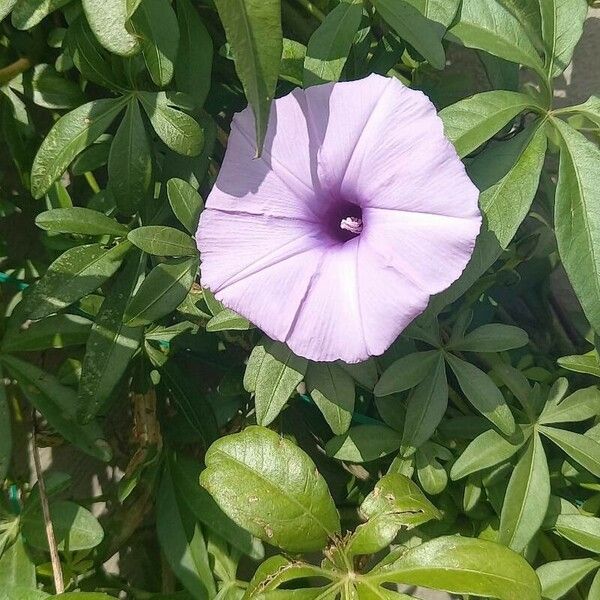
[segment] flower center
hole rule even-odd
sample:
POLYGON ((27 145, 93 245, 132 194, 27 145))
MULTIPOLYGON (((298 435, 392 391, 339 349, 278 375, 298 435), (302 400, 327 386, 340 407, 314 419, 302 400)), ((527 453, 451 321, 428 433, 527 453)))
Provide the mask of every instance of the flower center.
POLYGON ((354 203, 339 199, 332 203, 329 209, 324 216, 323 225, 324 233, 338 242, 344 243, 354 238, 362 233, 364 227, 361 207, 354 203))
POLYGON ((348 231, 356 235, 361 234, 363 227, 362 219, 358 217, 347 217, 342 219, 340 223, 340 228, 344 230, 348 231))

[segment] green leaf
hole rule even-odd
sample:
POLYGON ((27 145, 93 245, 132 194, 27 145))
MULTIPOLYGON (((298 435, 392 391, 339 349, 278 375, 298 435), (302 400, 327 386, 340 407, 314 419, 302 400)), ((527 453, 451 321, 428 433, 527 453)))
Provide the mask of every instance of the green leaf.
POLYGON ((194 241, 190 235, 172 227, 156 225, 157 226, 150 225, 137 228, 129 232, 128 237, 129 241, 142 250, 150 254, 161 256, 195 256, 198 252, 194 241))
POLYGON ((24 299, 22 309, 24 315, 31 319, 40 319, 65 308, 85 296, 93 292, 117 271, 125 254, 130 248, 130 244, 126 242, 117 245, 110 249, 106 249, 103 244, 93 244, 74 247, 64 253, 52 263, 45 274, 35 285, 24 299))
POLYGON ((146 325, 163 317, 175 310, 184 299, 192 286, 198 270, 198 258, 179 259, 168 263, 159 263, 146 277, 135 295, 128 304, 124 317, 124 323, 130 327, 146 325))
POLYGON ((174 178, 167 181, 167 193, 170 205, 175 215, 182 225, 187 229, 190 234, 194 235, 197 229, 200 214, 204 206, 203 200, 198 192, 187 182, 181 179, 174 178))
POLYGON ((111 145, 111 141, 98 141, 81 152, 73 162, 71 168, 72 175, 83 175, 87 172, 99 169, 107 164, 111 145))
POLYGON ((155 131, 161 140, 172 150, 184 156, 196 156, 201 152, 204 144, 204 136, 203 131, 195 119, 176 107, 174 100, 164 93, 140 92, 138 95, 144 109, 155 131))
POLYGON ((525 346, 529 340, 527 333, 518 327, 501 324, 487 324, 479 327, 469 333, 460 340, 451 345, 452 349, 461 351, 482 352, 500 352, 525 346))
MULTIPOLYGON (((18 535, 12 544, 1 553, 0 558, 0 590, 8 588, 13 588, 17 586, 28 589, 36 589, 36 576, 35 565, 27 553, 22 535, 18 535)), ((14 600, 11 596, 8 600, 14 600)))
POLYGON ((512 434, 516 428, 514 418, 502 394, 488 375, 473 365, 451 354, 446 353, 445 358, 453 371, 464 394, 471 404, 503 432, 508 435, 512 434))
POLYGON ((308 552, 323 548, 331 537, 340 532, 339 517, 325 481, 318 472, 313 462, 301 449, 272 431, 262 427, 251 426, 240 433, 224 437, 216 441, 207 452, 205 460, 207 467, 201 476, 200 482, 210 493, 224 512, 238 524, 265 541, 291 552, 308 552))
POLYGON ((194 516, 181 504, 183 499, 178 496, 169 468, 165 468, 157 496, 156 527, 158 539, 165 557, 177 577, 188 591, 196 598, 203 599, 214 598, 216 594, 215 582, 211 570, 207 548, 202 531, 194 516))
POLYGON ((283 51, 279 74, 279 78, 298 86, 302 86, 304 70, 304 62, 307 50, 306 46, 294 40, 283 38, 283 51))
POLYGON ((168 0, 142 0, 137 8, 131 19, 134 31, 139 40, 145 62, 153 82, 160 87, 168 85, 173 77, 174 71, 174 66, 177 55, 179 43, 179 29, 176 15, 168 0))
POLYGON ((454 145, 460 157, 466 156, 483 144, 523 111, 535 107, 535 102, 531 97, 519 92, 495 90, 476 94, 449 106, 440 111, 439 115, 443 122, 446 135, 454 145))
POLYGON ((593 95, 584 103, 566 108, 561 111, 567 114, 571 114, 580 115, 592 122, 595 126, 600 128, 600 97, 593 95))
POLYGON ((134 255, 128 261, 108 292, 97 315, 90 334, 83 359, 78 391, 78 416, 84 423, 90 419, 105 406, 113 391, 125 372, 131 359, 141 344, 143 329, 139 327, 128 327, 123 322, 124 311, 143 273, 146 261, 144 257, 134 255))
POLYGON ((202 469, 199 463, 183 455, 178 454, 170 457, 169 468, 173 484, 181 503, 185 504, 187 508, 194 517, 205 526, 216 533, 235 548, 252 558, 260 560, 264 557, 264 550, 261 543, 247 532, 232 521, 219 507, 208 492, 200 485, 199 480, 202 469))
POLYGON ((500 2, 493 0, 483 3, 479 0, 463 0, 460 13, 460 20, 448 31, 466 47, 482 50, 512 62, 520 63, 533 69, 543 76, 544 71, 542 61, 536 49, 530 40, 524 27, 520 20, 500 2))
POLYGON ((123 56, 128 56, 138 52, 140 44, 136 36, 129 32, 126 26, 129 18, 127 0, 90 0, 82 0, 82 4, 89 26, 102 46, 112 53, 123 56))
POLYGON ((259 425, 268 425, 277 417, 290 397, 294 394, 297 386, 303 379, 307 369, 308 361, 293 354, 287 346, 279 342, 271 342, 266 347, 266 352, 261 363, 256 380, 255 396, 256 418, 259 425))
POLYGON ((492 467, 505 461, 512 457, 523 445, 527 439, 522 436, 513 444, 494 430, 490 429, 474 439, 460 455, 452 467, 450 475, 453 480, 457 480, 467 476, 478 471, 492 467))
POLYGON ((583 32, 583 26, 587 15, 588 7, 585 0, 544 0, 540 2, 542 22, 542 33, 546 56, 545 63, 545 70, 551 78, 558 77, 566 68, 570 64, 574 50, 583 32))
POLYGON ((558 359, 557 362, 559 366, 574 372, 589 374, 600 378, 600 358, 597 351, 595 349, 583 355, 579 355, 565 356, 558 359))
POLYGON ((44 600, 50 598, 49 594, 37 589, 30 589, 20 586, 11 587, 0 590, 0 600, 44 600))
POLYGON ((561 514, 556 518, 555 528, 558 533, 563 537, 580 547, 595 553, 600 553, 600 518, 585 515, 565 514, 561 514))
POLYGON ((331 363, 320 363, 310 362, 306 374, 306 382, 307 390, 323 415, 334 434, 340 435, 347 431, 351 423, 355 400, 355 390, 354 383, 350 375, 339 366, 331 363))
POLYGON ((588 597, 589 600, 600 597, 600 574, 596 573, 589 590, 588 597))
POLYGON ((36 105, 46 108, 74 108, 84 103, 84 97, 79 86, 75 83, 63 77, 51 66, 47 64, 34 65, 33 69, 23 74, 21 84, 16 80, 11 80, 11 87, 32 98, 36 105))
POLYGON ((431 374, 436 367, 439 356, 439 351, 435 350, 429 350, 431 351, 419 352, 407 355, 393 362, 384 372, 374 388, 374 394, 379 397, 401 392, 414 387, 426 378, 428 374, 431 374))
POLYGON ((448 389, 444 359, 441 353, 437 353, 437 359, 433 369, 428 376, 412 390, 408 400, 402 440, 403 446, 419 447, 431 437, 445 414, 448 403, 448 389))
POLYGON ((535 433, 530 439, 527 448, 519 460, 510 478, 503 505, 501 515, 498 541, 520 553, 533 538, 541 526, 547 511, 550 495, 550 476, 546 457, 539 434, 535 433))
POLYGON ((540 426, 539 431, 556 444, 567 454, 596 477, 600 477, 600 444, 589 437, 573 432, 552 427, 544 426, 540 426))
POLYGON ((224 309, 209 320, 206 325, 206 330, 209 332, 233 330, 243 331, 253 328, 252 324, 246 319, 242 317, 230 309, 224 309))
POLYGON ((593 386, 587 388, 581 389, 572 394, 557 404, 550 404, 546 406, 539 419, 540 424, 565 423, 583 421, 600 415, 600 391, 597 387, 593 386))
POLYGON ((538 188, 547 148, 547 138, 545 130, 542 126, 533 125, 534 130, 525 130, 522 135, 532 135, 527 145, 523 147, 516 157, 512 167, 502 179, 489 188, 485 189, 480 196, 480 206, 486 217, 487 227, 496 237, 501 247, 506 248, 513 238, 529 211, 538 188))
POLYGON ((361 23, 363 10, 362 3, 352 0, 342 0, 326 17, 325 19, 312 35, 308 43, 306 55, 304 62, 304 87, 327 82, 338 81, 347 59, 355 36, 361 23))
POLYGON ((11 16, 13 26, 18 29, 25 30, 30 29, 42 21, 46 16, 65 5, 70 0, 20 0, 15 6, 11 16))
MULTIPOLYGON (((0 385, 0 482, 4 482, 9 468, 12 451, 12 438, 11 411, 6 393, 6 389, 3 381, 0 385)), ((3 374, 0 366, 0 380, 3 379, 3 374)))
MULTIPOLYGON (((103 541, 104 533, 97 519, 86 509, 73 502, 60 500, 50 503, 50 513, 57 545, 60 550, 78 551, 96 547, 103 541)), ((48 551, 48 544, 44 519, 41 509, 26 511, 22 519, 23 535, 28 544, 36 548, 48 551)))
POLYGON ((357 463, 369 462, 398 451, 401 443, 401 433, 383 425, 359 425, 350 429, 346 434, 332 438, 326 445, 327 454, 339 460, 357 463))
POLYGON ((90 334, 91 321, 79 315, 61 314, 48 317, 39 321, 28 324, 26 328, 15 328, 8 331, 4 337, 1 348, 5 352, 39 351, 54 348, 63 348, 68 346, 85 344, 90 334))
POLYGON ((33 198, 41 198, 49 189, 54 181, 58 179, 75 157, 85 148, 94 142, 108 127, 124 107, 126 101, 122 98, 95 100, 83 105, 61 117, 54 125, 43 141, 34 160, 31 173, 31 186, 33 198))
POLYGON ((113 597, 103 593, 95 592, 69 592, 49 597, 61 600, 114 600, 113 597))
POLYGON ((67 208, 57 208, 42 212, 35 219, 36 225, 42 229, 54 233, 64 233, 88 235, 94 236, 109 235, 120 237, 127 235, 128 229, 126 226, 100 212, 86 208, 80 207, 71 207, 67 208))
POLYGON ((384 20, 397 32, 400 37, 410 44, 436 69, 443 69, 445 65, 445 53, 441 41, 446 29, 438 23, 425 18, 412 4, 404 0, 373 0, 373 5, 384 20))
POLYGON ((49 424, 53 428, 68 441, 79 448, 87 454, 106 462, 111 459, 111 450, 107 443, 102 439, 103 435, 98 423, 92 422, 86 425, 80 425, 75 418, 75 412, 77 404, 76 392, 60 383, 55 377, 33 365, 15 357, 7 355, 0 355, 0 359, 7 369, 17 381, 21 389, 31 404, 42 414, 49 424))
POLYGON ((215 3, 234 57, 236 71, 242 83, 246 96, 255 116, 257 157, 261 152, 267 129, 271 102, 274 97, 283 49, 281 21, 281 0, 216 0, 215 3))
POLYGON ((442 24, 446 28, 452 23, 460 5, 460 0, 408 0, 408 2, 420 11, 427 18, 442 24))
POLYGON ((600 567, 600 559, 596 558, 584 558, 578 559, 564 560, 549 562, 539 567, 536 571, 542 586, 542 595, 544 599, 551 600, 558 600, 564 596, 567 592, 573 588, 587 575, 600 567))
POLYGON ((412 585, 422 585, 456 594, 470 594, 497 598, 501 600, 540 600, 540 584, 534 571, 523 558, 504 546, 485 540, 460 537, 440 537, 408 550, 399 559, 379 570, 367 575, 368 579, 375 583, 391 582, 412 585))
POLYGON ((137 100, 133 99, 128 103, 125 115, 112 141, 108 161, 109 188, 114 196, 120 212, 130 214, 135 213, 147 196, 152 184, 152 152, 137 100))
POLYGON ((600 210, 600 173, 597 168, 600 160, 600 149, 581 134, 562 121, 555 118, 551 120, 562 140, 561 147, 559 175, 556 194, 554 221, 559 253, 567 274, 588 319, 594 329, 600 330, 600 239, 600 221, 597 217, 600 210))
POLYGON ((415 458, 415 463, 418 479, 425 492, 432 495, 436 495, 441 493, 446 489, 448 482, 448 474, 440 462, 440 460, 446 461, 452 459, 452 453, 444 447, 432 442, 424 443, 417 451, 415 458))
POLYGON ((16 4, 17 0, 2 0, 0 3, 0 21, 4 19, 13 9, 16 4))
POLYGON ((175 69, 175 78, 178 90, 186 93, 193 98, 199 108, 203 105, 210 89, 213 52, 213 45, 212 40, 206 28, 199 17, 196 10, 189 0, 177 0, 176 4, 180 36, 179 47, 175 69))

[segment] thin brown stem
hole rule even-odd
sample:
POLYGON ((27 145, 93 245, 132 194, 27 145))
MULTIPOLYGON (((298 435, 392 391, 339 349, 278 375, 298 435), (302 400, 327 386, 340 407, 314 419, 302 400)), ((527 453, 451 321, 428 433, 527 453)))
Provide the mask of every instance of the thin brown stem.
POLYGON ((0 85, 6 84, 20 74, 30 69, 34 64, 33 60, 27 57, 23 57, 18 59, 14 62, 1 69, 0 70, 0 85))
POLYGON ((50 552, 51 562, 56 593, 60 594, 64 592, 64 582, 56 540, 50 514, 48 499, 45 484, 43 477, 41 464, 37 442, 37 420, 34 410, 33 419, 32 444, 34 463, 38 485, 40 499, 45 526, 46 535, 50 552))

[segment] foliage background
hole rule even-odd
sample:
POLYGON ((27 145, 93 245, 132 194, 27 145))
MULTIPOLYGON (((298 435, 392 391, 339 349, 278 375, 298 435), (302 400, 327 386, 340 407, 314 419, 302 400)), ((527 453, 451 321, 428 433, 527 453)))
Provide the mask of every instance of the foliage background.
POLYGON ((579 105, 553 98, 580 37, 587 10, 585 0, 376 0, 372 1, 220 0, 0 1, 0 127, 2 134, 0 194, 0 363, 4 384, 0 391, 0 599, 28 600, 68 591, 61 598, 100 600, 112 597, 169 599, 274 596, 403 598, 378 585, 385 581, 512 600, 534 598, 600 598, 600 428, 599 363, 594 332, 600 328, 600 153, 600 100, 594 96, 579 105), (257 116, 257 145, 263 136, 270 99, 301 85, 358 78, 373 72, 388 74, 426 92, 440 110, 446 129, 479 189, 487 222, 471 264, 457 285, 432 300, 429 309, 384 356, 355 367, 309 363, 267 339, 195 283, 199 263, 191 235, 224 153, 232 114, 251 102, 257 116), (53 448, 42 491, 33 459, 39 448, 53 448), (47 498, 56 542, 49 549, 42 500, 47 498), (84 490, 78 481, 82 469, 99 483, 84 490), (245 450, 242 465, 227 460, 245 450))

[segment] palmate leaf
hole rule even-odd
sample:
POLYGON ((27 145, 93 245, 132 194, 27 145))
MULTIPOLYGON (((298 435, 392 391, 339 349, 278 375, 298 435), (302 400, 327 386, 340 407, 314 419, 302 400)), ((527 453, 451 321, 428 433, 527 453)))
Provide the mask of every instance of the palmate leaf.
POLYGON ((304 552, 322 549, 330 537, 340 532, 339 516, 324 479, 318 472, 313 462, 300 448, 271 430, 262 427, 252 426, 237 434, 227 436, 216 441, 207 452, 205 459, 207 467, 200 477, 201 483, 209 492, 224 512, 238 524, 265 541, 291 552, 304 552))

